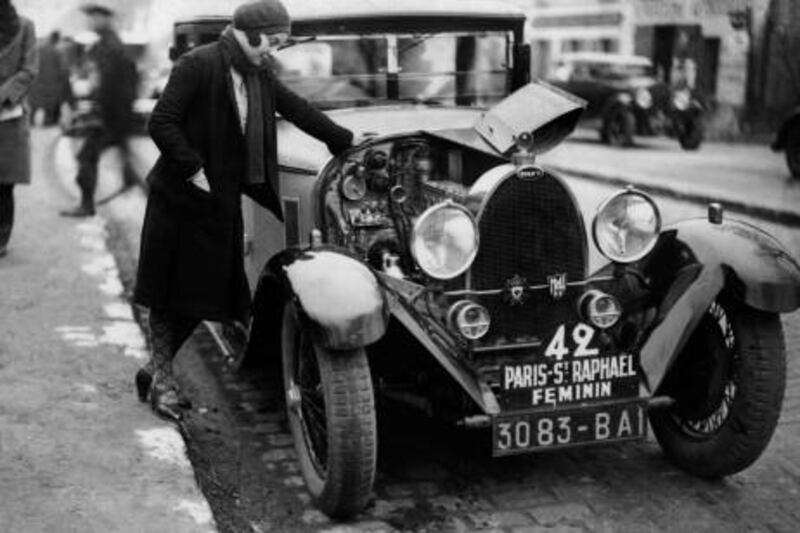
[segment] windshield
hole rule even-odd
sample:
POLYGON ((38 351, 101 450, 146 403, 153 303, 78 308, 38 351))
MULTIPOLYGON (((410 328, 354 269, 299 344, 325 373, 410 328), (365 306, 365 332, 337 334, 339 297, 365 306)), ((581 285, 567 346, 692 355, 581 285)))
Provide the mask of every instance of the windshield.
POLYGON ((604 64, 593 64, 591 74, 596 78, 614 80, 619 80, 631 78, 650 77, 654 74, 651 66, 642 64, 616 64, 612 63, 604 64))
POLYGON ((409 34, 407 35, 384 35, 322 36, 312 41, 302 42, 275 53, 277 72, 286 85, 321 108, 351 107, 361 105, 376 105, 399 101, 407 101, 446 105, 489 106, 503 99, 509 93, 509 45, 512 36, 507 32, 409 34))

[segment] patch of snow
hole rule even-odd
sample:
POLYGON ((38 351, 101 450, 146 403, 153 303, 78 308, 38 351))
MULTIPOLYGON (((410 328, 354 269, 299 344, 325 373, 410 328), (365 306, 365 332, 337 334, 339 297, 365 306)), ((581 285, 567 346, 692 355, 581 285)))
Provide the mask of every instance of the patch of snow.
POLYGON ((184 443, 180 435, 177 430, 170 426, 168 427, 160 427, 144 430, 136 430, 136 435, 146 454, 154 459, 167 462, 174 465, 187 469, 191 468, 190 464, 187 458, 184 443))
POLYGON ((81 266, 82 271, 92 276, 100 276, 105 274, 110 271, 117 272, 116 264, 113 257, 109 252, 104 254, 96 255, 87 263, 81 266))
POLYGON ((143 348, 138 348, 126 347, 124 351, 124 356, 139 360, 146 360, 149 358, 149 354, 147 350, 143 348))
POLYGON ((103 326, 103 334, 99 339, 101 343, 123 346, 138 349, 145 349, 145 342, 142 333, 137 323, 132 321, 121 321, 117 320, 103 326))
POLYGON ((112 276, 108 276, 99 286, 99 289, 106 295, 115 297, 120 296, 123 292, 123 287, 118 277, 116 275, 112 276))
POLYGON ((107 316, 112 319, 125 320, 131 321, 134 319, 132 310, 129 304, 117 301, 104 305, 104 310, 107 316))
POLYGON ((59 326, 54 329, 59 333, 68 332, 87 332, 91 331, 91 326, 59 326))
POLYGON ((208 526, 212 525, 213 514, 206 500, 189 501, 191 500, 182 499, 173 509, 174 511, 187 513, 194 521, 198 526, 208 526))

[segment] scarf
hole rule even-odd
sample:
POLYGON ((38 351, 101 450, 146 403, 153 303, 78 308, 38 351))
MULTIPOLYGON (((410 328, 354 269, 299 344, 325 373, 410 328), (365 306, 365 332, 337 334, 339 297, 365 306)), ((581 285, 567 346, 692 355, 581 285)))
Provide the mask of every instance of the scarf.
POLYGON ((232 66, 242 77, 246 85, 248 106, 245 131, 246 157, 247 162, 246 171, 243 181, 243 186, 264 186, 267 182, 264 148, 264 115, 262 93, 262 86, 260 76, 261 72, 269 66, 256 67, 248 59, 234 36, 232 28, 228 27, 222 34, 220 41, 223 53, 232 66))

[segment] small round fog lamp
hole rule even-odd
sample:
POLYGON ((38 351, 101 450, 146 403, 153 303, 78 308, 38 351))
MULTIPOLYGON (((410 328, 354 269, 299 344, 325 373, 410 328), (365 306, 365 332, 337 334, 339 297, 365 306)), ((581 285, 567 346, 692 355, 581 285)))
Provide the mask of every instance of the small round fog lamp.
POLYGON ((469 340, 476 340, 481 338, 488 333, 491 322, 489 312, 484 306, 468 300, 461 300, 452 305, 448 313, 448 320, 450 327, 456 330, 465 338, 469 340))
POLYGON ((600 329, 607 329, 613 327, 619 320, 622 313, 620 304, 614 296, 608 294, 598 290, 591 290, 583 295, 579 301, 579 313, 583 320, 600 329))

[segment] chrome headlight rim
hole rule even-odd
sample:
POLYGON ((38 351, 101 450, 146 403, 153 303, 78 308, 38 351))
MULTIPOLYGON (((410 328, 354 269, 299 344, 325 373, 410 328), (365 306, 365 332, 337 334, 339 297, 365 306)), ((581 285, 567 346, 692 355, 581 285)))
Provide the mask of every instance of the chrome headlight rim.
POLYGON ((449 199, 436 204, 426 209, 415 221, 411 236, 410 246, 411 254, 415 262, 426 275, 436 280, 445 281, 453 279, 465 273, 473 264, 478 252, 480 241, 478 225, 476 220, 472 213, 464 206, 449 199), (473 229, 474 237, 471 251, 468 255, 463 265, 457 269, 444 275, 431 271, 424 263, 418 255, 415 244, 423 226, 431 216, 443 209, 452 209, 460 212, 467 217, 471 224, 473 229))
POLYGON ((634 100, 639 107, 643 109, 647 110, 651 108, 653 104, 653 99, 651 91, 645 87, 639 87, 635 93, 634 100))
POLYGON ((687 89, 678 89, 673 92, 671 99, 672 105, 676 110, 681 111, 685 111, 689 109, 691 102, 691 92, 687 89))
POLYGON ((594 217, 592 223, 592 235, 595 246, 603 256, 615 263, 626 264, 637 262, 647 256, 653 249, 656 245, 662 228, 662 217, 659 209, 656 203, 650 195, 644 191, 630 186, 611 195, 600 204, 594 217), (598 236, 598 225, 601 214, 615 201, 620 197, 629 195, 632 196, 637 196, 643 199, 649 204, 653 211, 655 218, 655 228, 649 243, 641 249, 638 253, 625 257, 616 255, 611 253, 602 246, 598 236))

